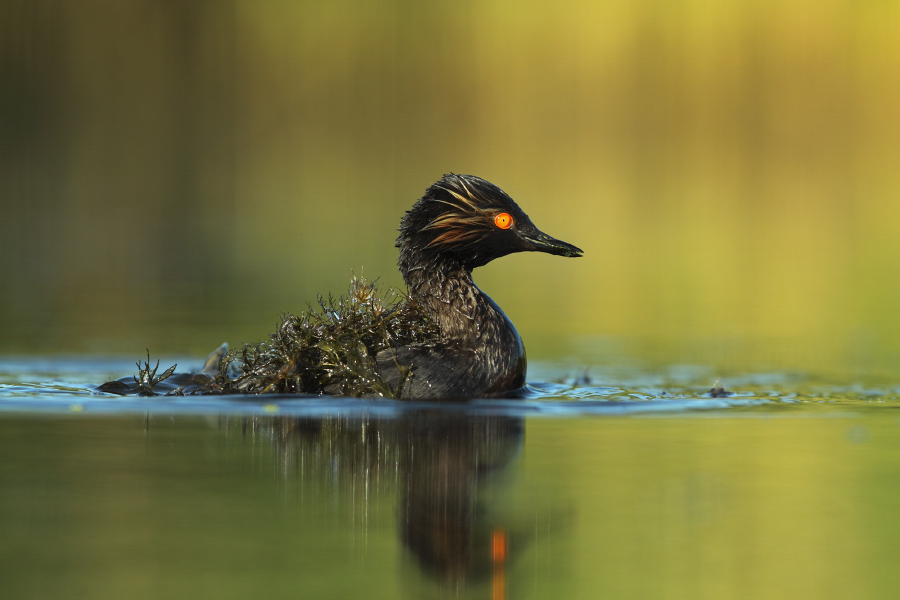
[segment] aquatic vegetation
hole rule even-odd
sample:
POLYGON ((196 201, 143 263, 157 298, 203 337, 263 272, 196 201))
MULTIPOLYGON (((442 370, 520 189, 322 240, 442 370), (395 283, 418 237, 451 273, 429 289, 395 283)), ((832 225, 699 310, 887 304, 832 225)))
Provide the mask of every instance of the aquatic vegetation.
POLYGON ((159 365, 159 359, 151 370, 149 360, 149 349, 147 355, 147 359, 142 366, 140 362, 135 363, 138 368, 138 375, 134 377, 134 381, 137 385, 137 394, 143 396, 150 396, 157 395, 153 391, 153 387, 169 378, 174 372, 178 364, 173 365, 167 369, 158 377, 156 375, 159 365))
POLYGON ((376 285, 360 277, 352 277, 348 294, 338 297, 321 297, 301 315, 284 314, 278 328, 266 341, 226 353, 220 360, 218 371, 204 391, 210 393, 324 393, 356 397, 367 396, 393 397, 392 390, 377 372, 375 357, 378 352, 390 348, 425 342, 436 338, 438 331, 431 319, 419 309, 416 302, 391 289, 383 296, 379 294, 376 285))
MULTIPOLYGON (((144 395, 306 393, 361 397, 395 397, 392 389, 378 373, 375 356, 382 350, 414 344, 424 344, 437 339, 438 330, 432 319, 419 309, 418 303, 403 294, 390 289, 382 296, 374 284, 360 277, 352 277, 347 295, 321 297, 301 315, 284 314, 277 330, 265 341, 229 351, 224 344, 210 355, 200 373, 174 373, 175 364, 157 377, 158 364, 151 370, 148 358, 144 365, 138 364, 138 375, 99 385, 101 391, 124 395, 144 395)), ((399 363, 398 368, 408 376, 411 369, 399 363)), ((404 387, 400 381, 397 396, 404 387)))

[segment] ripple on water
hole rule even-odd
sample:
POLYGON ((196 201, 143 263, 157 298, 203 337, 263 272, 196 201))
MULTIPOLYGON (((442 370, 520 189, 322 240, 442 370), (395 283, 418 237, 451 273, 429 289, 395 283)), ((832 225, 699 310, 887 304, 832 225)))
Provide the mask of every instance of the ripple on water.
MULTIPOLYGON (((760 408, 768 413, 788 410, 859 409, 875 406, 900 406, 900 386, 857 383, 837 385, 812 382, 795 373, 757 373, 717 379, 711 369, 671 369, 652 372, 630 372, 625 378, 614 375, 590 377, 582 366, 579 376, 573 378, 568 375, 572 370, 543 363, 536 370, 544 380, 529 383, 521 399, 490 399, 461 402, 422 403, 387 400, 364 400, 324 396, 246 396, 122 397, 97 391, 95 385, 133 371, 133 364, 123 361, 106 360, 41 358, 0 360, 0 411, 44 413, 103 413, 266 414, 313 416, 328 414, 373 415, 388 416, 425 407, 449 411, 517 416, 559 416, 624 415, 760 408), (727 394, 712 398, 711 387, 727 387, 727 394)), ((198 360, 181 360, 181 364, 192 365, 198 360)))

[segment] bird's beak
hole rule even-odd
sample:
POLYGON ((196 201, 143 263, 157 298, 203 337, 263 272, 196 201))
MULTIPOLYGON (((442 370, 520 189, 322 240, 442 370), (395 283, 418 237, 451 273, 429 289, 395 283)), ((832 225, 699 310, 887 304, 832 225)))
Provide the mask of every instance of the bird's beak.
POLYGON ((552 237, 543 233, 535 228, 533 231, 525 232, 520 232, 520 237, 524 242, 524 250, 529 251, 538 251, 568 257, 582 257, 583 251, 575 246, 552 237))

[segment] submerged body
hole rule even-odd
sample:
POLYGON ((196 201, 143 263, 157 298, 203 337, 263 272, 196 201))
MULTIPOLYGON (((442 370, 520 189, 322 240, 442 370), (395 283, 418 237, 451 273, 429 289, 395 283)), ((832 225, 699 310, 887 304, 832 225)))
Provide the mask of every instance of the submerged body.
POLYGON ((541 233, 510 197, 493 184, 474 176, 449 174, 433 184, 405 215, 400 224, 398 265, 409 290, 404 301, 393 304, 377 296, 373 286, 354 278, 349 295, 337 299, 319 300, 320 310, 312 308, 300 316, 287 315, 269 341, 228 353, 225 345, 211 355, 201 374, 174 374, 174 366, 158 377, 148 362, 139 368, 139 376, 106 383, 100 390, 123 394, 155 395, 163 390, 173 393, 307 393, 411 399, 454 399, 503 396, 521 388, 525 382, 527 363, 522 339, 502 310, 472 282, 472 270, 497 258, 519 251, 539 251, 569 257, 581 257, 581 249, 541 233))

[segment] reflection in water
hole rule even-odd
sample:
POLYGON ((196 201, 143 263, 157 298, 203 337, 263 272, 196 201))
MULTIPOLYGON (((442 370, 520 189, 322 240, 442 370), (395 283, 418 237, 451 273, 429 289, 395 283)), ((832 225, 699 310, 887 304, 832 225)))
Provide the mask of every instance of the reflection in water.
POLYGON ((891 395, 837 396, 754 409, 643 418, 528 418, 526 439, 521 420, 460 416, 474 405, 408 407, 409 415, 378 419, 372 413, 397 415, 396 403, 356 402, 371 411, 368 416, 332 408, 326 419, 309 419, 151 413, 102 414, 89 402, 77 413, 36 415, 0 410, 0 598, 249 598, 380 598, 490 597, 503 597, 503 550, 513 562, 506 564, 506 597, 571 598, 894 598, 900 586, 897 503, 900 492, 900 429, 895 391, 891 395), (496 559, 487 550, 496 541, 496 559))
MULTIPOLYGON (((252 428, 267 433, 275 446, 279 472, 287 478, 329 477, 332 485, 361 490, 378 490, 389 480, 395 481, 398 489, 398 537, 424 573, 448 588, 457 589, 466 584, 491 580, 494 598, 504 597, 508 526, 498 514, 490 492, 503 480, 499 476, 518 458, 524 437, 524 422, 522 418, 461 414, 436 410, 423 410, 408 413, 398 418, 330 417, 323 419, 275 417, 252 417, 239 419, 242 431, 252 428)), ((226 422, 230 429, 235 420, 226 422)))
POLYGON ((505 561, 505 552, 497 553, 491 551, 500 536, 504 536, 502 526, 491 527, 490 508, 479 493, 479 486, 489 482, 493 474, 506 468, 521 447, 524 431, 523 420, 514 418, 468 417, 425 412, 413 415, 404 423, 405 435, 398 439, 404 444, 400 459, 399 532, 403 543, 417 558, 424 569, 443 581, 455 583, 470 577, 479 580, 488 576, 505 561))

